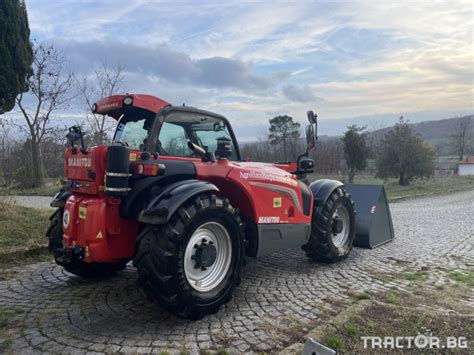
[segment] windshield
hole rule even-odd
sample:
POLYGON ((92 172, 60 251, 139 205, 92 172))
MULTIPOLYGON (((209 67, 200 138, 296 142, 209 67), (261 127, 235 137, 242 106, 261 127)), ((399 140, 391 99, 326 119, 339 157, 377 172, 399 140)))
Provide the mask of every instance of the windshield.
POLYGON ((217 146, 217 138, 224 137, 231 139, 231 144, 232 154, 229 160, 237 160, 237 155, 235 151, 234 143, 228 129, 226 122, 220 118, 191 112, 170 112, 166 117, 161 127, 157 143, 156 151, 161 155, 169 156, 190 157, 199 156, 188 148, 187 142, 190 141, 210 152, 215 153, 217 146))
POLYGON ((115 133, 114 140, 116 142, 122 142, 132 149, 145 150, 148 136, 153 124, 155 114, 151 113, 134 113, 132 114, 125 114, 120 119, 115 133))

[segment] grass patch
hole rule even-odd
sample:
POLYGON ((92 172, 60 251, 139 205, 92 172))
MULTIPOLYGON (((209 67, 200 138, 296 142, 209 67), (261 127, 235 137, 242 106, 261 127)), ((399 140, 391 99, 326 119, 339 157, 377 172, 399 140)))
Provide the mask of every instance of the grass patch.
POLYGON ((337 336, 333 335, 327 335, 321 339, 321 343, 326 346, 334 350, 336 350, 340 351, 345 349, 345 345, 344 341, 337 336))
POLYGON ((361 332, 360 327, 356 324, 349 324, 345 326, 345 330, 348 335, 353 338, 359 338, 361 334, 361 332))
POLYGON ((387 296, 386 301, 387 303, 392 304, 397 304, 398 302, 399 295, 398 294, 396 291, 390 291, 387 296))
POLYGON ((22 333, 23 329, 23 325, 21 321, 21 315, 24 311, 19 308, 8 308, 0 305, 0 353, 13 353, 10 348, 12 343, 12 339, 15 339, 18 335, 22 333))
POLYGON ((47 240, 45 233, 49 224, 49 216, 52 211, 24 207, 6 204, 0 204, 0 264, 2 271, 7 267, 36 261, 40 260, 51 259, 47 250, 47 240))
POLYGON ((320 340, 323 344, 335 350, 343 350, 349 353, 380 353, 380 349, 364 349, 364 343, 361 339, 361 336, 395 337, 396 336, 415 336, 419 334, 428 334, 432 332, 434 336, 444 339, 448 336, 467 337, 472 329, 467 329, 468 319, 462 316, 453 314, 448 316, 424 311, 414 308, 409 310, 397 306, 380 304, 377 303, 372 305, 367 309, 353 317, 348 325, 339 329, 334 328, 320 340))
POLYGON ((421 271, 417 271, 415 272, 411 272, 407 273, 404 275, 406 280, 413 281, 420 281, 426 279, 427 275, 427 272, 421 271))
MULTIPOLYGON (((465 338, 469 339, 474 332, 474 324, 472 320, 472 308, 470 304, 470 295, 472 291, 472 285, 473 271, 463 271, 445 270, 445 276, 456 281, 456 287, 437 287, 428 280, 426 272, 414 272, 407 274, 409 279, 418 281, 416 292, 397 290, 393 289, 387 292, 371 294, 371 300, 356 304, 359 306, 353 308, 328 321, 328 324, 313 333, 308 333, 314 339, 337 351, 350 354, 354 353, 375 354, 396 352, 398 349, 365 349, 362 336, 385 337, 404 337, 411 336, 415 337, 419 334, 438 337, 441 345, 445 345, 447 337, 465 338)), ((398 350, 404 353, 423 354, 445 353, 440 349, 415 349, 412 344, 412 349, 398 350)), ((470 353, 465 349, 452 349, 454 353, 470 353)))
MULTIPOLYGON (((384 185, 388 199, 391 201, 397 200, 405 198, 425 196, 435 195, 470 190, 474 190, 474 176, 455 176, 437 177, 429 179, 423 179, 415 180, 410 186, 399 186, 397 179, 389 179, 385 181, 381 179, 370 176, 356 176, 354 182, 358 184, 367 184, 384 185)), ((310 174, 309 177, 310 181, 325 178, 335 179, 337 180, 346 179, 348 178, 335 175, 333 176, 325 176, 314 174, 310 174)))
POLYGON ((371 299, 371 295, 367 293, 363 292, 365 293, 360 293, 355 296, 356 299, 359 300, 367 300, 371 299))
POLYGON ((453 280, 457 282, 459 282, 466 283, 470 285, 474 285, 474 272, 472 271, 467 271, 464 273, 456 271, 455 271, 448 274, 448 277, 453 280))

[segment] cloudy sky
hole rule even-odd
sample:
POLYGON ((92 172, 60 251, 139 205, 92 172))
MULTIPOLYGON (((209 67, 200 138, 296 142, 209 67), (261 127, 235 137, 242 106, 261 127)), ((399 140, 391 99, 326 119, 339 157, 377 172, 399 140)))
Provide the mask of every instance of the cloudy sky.
MULTIPOLYGON (((277 114, 290 114, 298 121, 305 122, 305 111, 314 108, 321 120, 320 134, 340 134, 348 123, 357 123, 377 127, 393 123, 401 112, 412 121, 444 118, 473 112, 474 49, 473 38, 473 6, 471 1, 362 1, 228 2, 180 1, 168 2, 133 0, 123 1, 26 0, 32 38, 52 43, 66 54, 69 69, 77 73, 88 72, 96 63, 104 62, 108 65, 123 64, 126 68, 125 91, 153 94, 175 104, 183 103, 221 113, 230 118, 243 141, 265 133, 268 119, 277 114)), ((80 115, 84 109, 73 105, 67 114, 80 115)))

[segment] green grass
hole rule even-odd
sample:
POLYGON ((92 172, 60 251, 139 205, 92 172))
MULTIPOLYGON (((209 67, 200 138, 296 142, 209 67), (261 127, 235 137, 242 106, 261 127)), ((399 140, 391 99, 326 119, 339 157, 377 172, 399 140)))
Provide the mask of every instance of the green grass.
MULTIPOLYGON (((400 186, 396 179, 390 179, 386 181, 369 176, 356 176, 354 182, 358 184, 367 184, 384 185, 388 199, 392 201, 405 198, 434 195, 470 190, 474 190, 474 176, 455 176, 437 177, 429 179, 415 180, 410 186, 400 186)), ((325 176, 313 174, 308 176, 311 181, 323 178, 327 178, 341 180, 341 176, 325 176)))
POLYGON ((398 294, 396 291, 390 291, 387 296, 386 301, 389 304, 397 304, 398 302, 399 295, 398 294))
POLYGON ((23 333, 23 329, 24 327, 21 320, 24 312, 21 308, 0 306, 0 353, 14 353, 11 348, 12 340, 18 337, 23 333))
MULTIPOLYGON (((450 275, 460 281, 458 288, 449 287, 443 290, 427 288, 430 280, 423 280, 423 286, 417 294, 393 289, 385 293, 372 295, 372 300, 366 303, 365 307, 353 310, 344 314, 343 318, 327 325, 314 339, 339 352, 350 354, 377 354, 381 353, 380 349, 365 349, 362 336, 392 337, 401 336, 415 336, 419 334, 432 334, 444 340, 447 336, 458 337, 465 337, 474 331, 474 326, 469 318, 470 310, 468 302, 460 302, 461 299, 468 301, 468 296, 472 289, 466 282, 469 278, 467 272, 461 273, 451 272, 450 275)), ((427 354, 444 353, 435 349, 410 349, 407 353, 427 354)), ((386 353, 396 352, 394 349, 386 353)))
POLYGON ((355 296, 357 298, 355 299, 362 300, 367 300, 371 299, 371 295, 367 293, 363 292, 365 293, 360 293, 355 296))
POLYGON ((49 217, 51 211, 39 209, 28 208, 19 206, 0 203, 0 265, 3 269, 7 266, 19 265, 26 262, 49 259, 50 257, 47 251, 47 241, 45 234, 47 228, 49 224, 49 217))
POLYGON ((448 277, 453 280, 459 282, 466 283, 472 285, 474 284, 474 272, 472 271, 467 271, 462 273, 462 272, 455 271, 448 274, 448 277))
POLYGON ((344 349, 345 347, 344 341, 338 337, 334 335, 328 335, 321 339, 321 343, 326 346, 334 350, 338 350, 340 351, 344 349))
POLYGON ((353 323, 345 325, 345 329, 346 333, 352 338, 356 339, 360 337, 360 333, 361 333, 360 327, 356 324, 351 324, 353 323))
POLYGON ((423 280, 427 277, 427 273, 422 271, 418 271, 414 272, 410 272, 405 274, 405 279, 411 281, 418 281, 423 280))

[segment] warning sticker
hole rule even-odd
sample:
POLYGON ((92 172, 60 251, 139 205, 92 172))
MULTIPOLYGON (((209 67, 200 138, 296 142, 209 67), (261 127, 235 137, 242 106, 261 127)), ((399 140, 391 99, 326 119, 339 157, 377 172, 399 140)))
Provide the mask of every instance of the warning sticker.
POLYGON ((282 198, 280 197, 274 197, 273 200, 273 208, 280 208, 282 205, 282 198))
POLYGON ((96 237, 96 239, 103 239, 103 236, 100 230, 96 237))
POLYGON ((86 219, 87 212, 87 208, 85 207, 79 207, 79 218, 84 219, 86 219))

